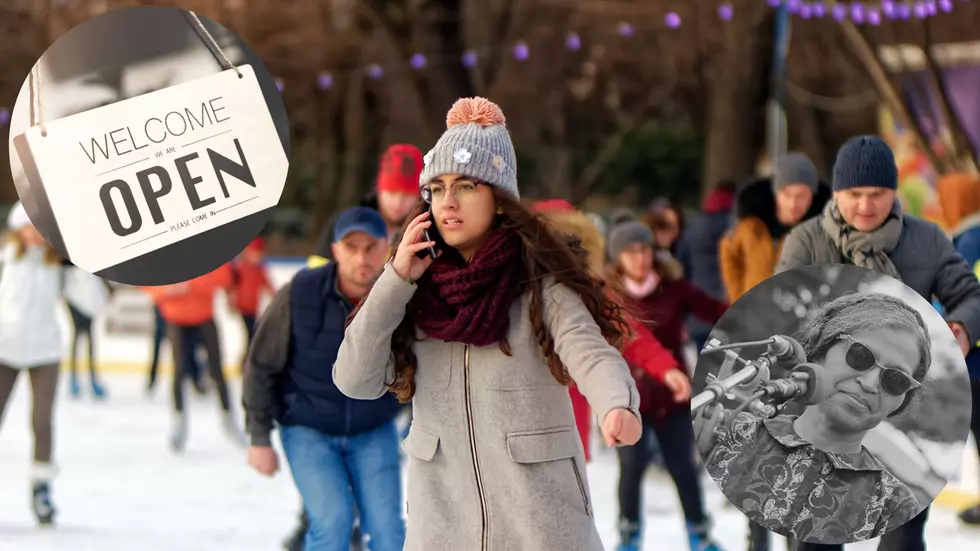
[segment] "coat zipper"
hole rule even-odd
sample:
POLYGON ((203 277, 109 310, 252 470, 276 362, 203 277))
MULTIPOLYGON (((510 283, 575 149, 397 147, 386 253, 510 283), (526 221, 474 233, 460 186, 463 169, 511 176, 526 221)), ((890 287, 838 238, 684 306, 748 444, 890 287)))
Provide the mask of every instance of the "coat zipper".
POLYGON ((469 345, 464 345, 464 369, 465 401, 468 433, 478 493, 480 501, 482 520, 482 532, 481 551, 489 551, 489 517, 482 474, 480 467, 477 449, 473 416, 470 380, 469 351, 469 345))
POLYGON ((571 460, 574 472, 576 478, 586 511, 589 517, 593 519, 593 511, 578 465, 574 457, 570 459, 571 460))

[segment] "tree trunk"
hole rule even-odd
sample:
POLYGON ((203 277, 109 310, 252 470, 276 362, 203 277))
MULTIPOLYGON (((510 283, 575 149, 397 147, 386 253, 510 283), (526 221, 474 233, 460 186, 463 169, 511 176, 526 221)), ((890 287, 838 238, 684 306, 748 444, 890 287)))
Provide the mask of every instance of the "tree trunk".
POLYGON ((766 80, 763 72, 768 51, 765 47, 771 40, 771 19, 768 15, 768 6, 763 2, 743 2, 736 6, 738 16, 724 26, 724 49, 715 56, 714 78, 708 102, 707 137, 704 153, 704 165, 702 186, 705 191, 722 179, 731 178, 740 181, 753 175, 757 151, 753 143, 756 114, 760 106, 756 105, 760 85, 766 80))

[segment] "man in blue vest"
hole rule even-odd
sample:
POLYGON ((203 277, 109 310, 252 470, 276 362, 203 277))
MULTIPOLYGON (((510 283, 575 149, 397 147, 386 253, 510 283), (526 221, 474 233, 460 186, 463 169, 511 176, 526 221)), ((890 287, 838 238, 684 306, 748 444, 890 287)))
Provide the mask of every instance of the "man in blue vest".
POLYGON ((364 297, 382 271, 388 252, 387 224, 375 210, 356 206, 341 213, 336 222, 332 250, 335 262, 301 271, 278 292, 259 323, 250 351, 244 382, 244 404, 251 443, 247 463, 265 476, 273 476, 280 466, 270 436, 274 423, 279 425, 283 448, 310 522, 304 545, 306 551, 349 551, 356 504, 362 531, 370 537, 372 551, 401 551, 405 535, 401 491, 399 442, 395 421, 400 405, 392 394, 370 401, 349 399, 333 384, 332 367, 344 335, 346 318, 357 302, 364 297))

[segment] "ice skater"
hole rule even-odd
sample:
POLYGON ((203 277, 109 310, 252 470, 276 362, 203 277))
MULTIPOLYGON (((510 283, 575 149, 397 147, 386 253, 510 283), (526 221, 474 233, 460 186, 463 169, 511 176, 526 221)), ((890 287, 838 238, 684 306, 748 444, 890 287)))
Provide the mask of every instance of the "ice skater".
POLYGON ((51 485, 58 470, 53 458, 53 416, 60 365, 63 358, 62 334, 57 321, 57 312, 62 299, 62 260, 33 225, 22 205, 17 203, 8 216, 8 226, 11 232, 0 250, 0 421, 19 375, 25 372, 29 378, 32 394, 32 429, 34 440, 33 464, 31 470, 31 501, 35 517, 40 525, 53 525, 56 512, 52 502, 51 485))
POLYGON ((605 295, 601 282, 591 276, 586 256, 520 203, 516 174, 516 155, 500 108, 483 98, 460 99, 447 114, 447 130, 426 156, 420 184, 422 195, 388 264, 369 293, 356 307, 333 368, 333 380, 343 393, 356 399, 376 399, 392 391, 401 400, 413 399, 413 421, 403 447, 409 456, 406 551, 453 551, 461 549, 561 549, 565 551, 598 551, 604 549, 595 524, 582 444, 578 434, 567 384, 575 382, 599 418, 607 445, 632 445, 640 438, 639 398, 630 370, 615 346, 622 341, 625 324, 619 305, 605 295))

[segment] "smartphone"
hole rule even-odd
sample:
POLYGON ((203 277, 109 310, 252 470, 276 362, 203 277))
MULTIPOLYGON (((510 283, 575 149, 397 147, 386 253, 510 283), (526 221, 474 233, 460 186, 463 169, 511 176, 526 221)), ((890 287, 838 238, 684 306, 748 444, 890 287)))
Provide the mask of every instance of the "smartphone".
POLYGON ((431 246, 417 252, 416 255, 419 258, 423 258, 427 255, 434 260, 437 257, 438 247, 441 242, 441 238, 435 226, 435 219, 430 206, 428 220, 432 221, 433 225, 423 230, 423 239, 426 241, 435 241, 437 246, 431 246))

